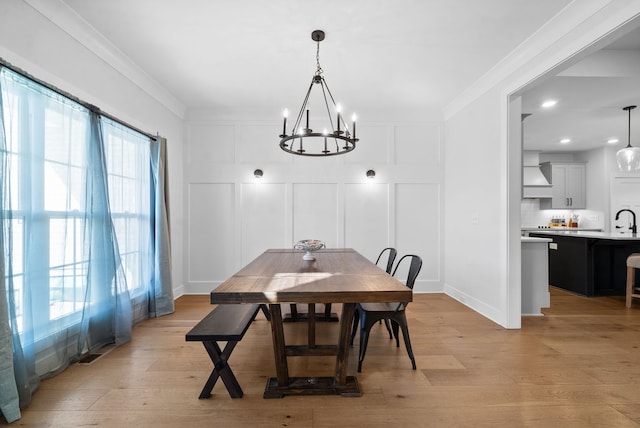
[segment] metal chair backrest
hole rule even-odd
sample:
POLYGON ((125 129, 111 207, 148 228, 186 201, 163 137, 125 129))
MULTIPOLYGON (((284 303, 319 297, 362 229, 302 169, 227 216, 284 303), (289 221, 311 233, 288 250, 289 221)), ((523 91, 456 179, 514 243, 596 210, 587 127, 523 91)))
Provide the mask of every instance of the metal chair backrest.
MULTIPOLYGON (((392 275, 395 277, 399 267, 410 263, 406 280, 405 285, 412 290, 414 286, 416 279, 421 269, 422 265, 422 260, 420 256, 414 255, 404 255, 397 263, 392 275), (406 258, 408 262, 403 263, 406 258)), ((401 302, 396 310, 397 311, 407 306, 409 302, 401 302)))
POLYGON ((376 265, 379 265, 378 264, 385 254, 386 253, 388 253, 387 262, 385 270, 387 273, 391 274, 393 264, 397 255, 397 252, 395 248, 389 247, 384 249, 380 252, 380 253, 376 261, 376 265))

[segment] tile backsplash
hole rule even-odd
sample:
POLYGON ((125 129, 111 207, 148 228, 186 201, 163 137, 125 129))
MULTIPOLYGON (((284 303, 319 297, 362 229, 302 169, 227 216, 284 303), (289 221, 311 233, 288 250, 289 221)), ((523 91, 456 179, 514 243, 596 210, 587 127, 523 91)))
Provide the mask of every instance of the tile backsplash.
POLYGON ((552 217, 563 217, 568 221, 571 216, 575 214, 579 215, 578 222, 580 228, 584 228, 605 229, 604 224, 604 216, 602 212, 589 210, 540 210, 540 199, 523 199, 521 202, 521 227, 535 227, 548 224, 552 217))

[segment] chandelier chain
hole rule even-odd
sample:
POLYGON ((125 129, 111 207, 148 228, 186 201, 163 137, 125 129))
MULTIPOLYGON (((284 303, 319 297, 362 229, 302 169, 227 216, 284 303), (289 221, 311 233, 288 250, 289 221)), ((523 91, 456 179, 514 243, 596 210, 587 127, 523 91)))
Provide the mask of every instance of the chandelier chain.
POLYGON ((320 41, 317 41, 317 50, 316 54, 317 68, 316 75, 318 76, 322 75, 323 71, 323 70, 320 65, 319 54, 320 45, 320 41))

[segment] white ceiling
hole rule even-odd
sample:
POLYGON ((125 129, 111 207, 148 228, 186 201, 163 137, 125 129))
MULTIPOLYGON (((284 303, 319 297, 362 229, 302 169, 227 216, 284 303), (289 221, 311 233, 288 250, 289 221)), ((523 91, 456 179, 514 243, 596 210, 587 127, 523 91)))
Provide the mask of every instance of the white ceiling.
POLYGON ((602 49, 588 56, 557 75, 545 80, 523 93, 522 101, 523 113, 533 114, 524 120, 524 149, 557 152, 587 150, 609 145, 606 141, 615 137, 620 141, 613 146, 620 148, 626 146, 628 139, 628 113, 621 108, 630 105, 638 105, 639 107, 631 112, 631 143, 636 146, 640 143, 640 29, 631 32, 602 49), (558 101, 554 107, 546 109, 541 107, 542 102, 550 99, 558 101), (559 143, 562 138, 572 139, 570 143, 564 144, 559 143))
POLYGON ((59 12, 83 20, 104 36, 106 47, 127 57, 189 109, 214 109, 229 110, 244 108, 280 111, 285 107, 297 111, 316 68, 316 47, 310 36, 314 29, 323 29, 327 38, 320 45, 320 61, 327 81, 334 95, 348 111, 356 110, 362 120, 389 112, 406 114, 408 119, 442 113, 443 108, 568 4, 571 0, 481 0, 235 0, 63 0, 71 9, 59 12))

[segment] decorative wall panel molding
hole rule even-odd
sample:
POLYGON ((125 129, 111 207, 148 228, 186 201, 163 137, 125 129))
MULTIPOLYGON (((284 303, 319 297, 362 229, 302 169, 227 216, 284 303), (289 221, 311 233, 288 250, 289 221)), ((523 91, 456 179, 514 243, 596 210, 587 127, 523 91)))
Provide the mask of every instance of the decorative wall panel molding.
POLYGON ((241 267, 245 265, 269 248, 287 248, 291 246, 291 242, 288 238, 287 227, 291 220, 287 211, 287 189, 285 184, 252 183, 242 183, 241 188, 240 205, 236 214, 241 219, 240 228, 241 267))
POLYGON ((361 140, 356 150, 344 156, 322 159, 293 156, 281 150, 272 136, 278 131, 278 124, 205 120, 201 118, 187 125, 188 149, 185 177, 189 200, 185 208, 188 228, 185 246, 188 254, 188 280, 184 293, 207 293, 266 249, 274 247, 290 248, 295 241, 302 239, 322 239, 330 247, 351 247, 374 262, 381 248, 394 245, 401 254, 414 253, 423 256, 424 264, 415 288, 417 292, 442 292, 441 270, 442 250, 442 182, 440 123, 362 123, 358 128, 361 140), (366 178, 366 172, 371 169, 376 171, 375 179, 366 178), (261 178, 254 178, 253 171, 259 168, 264 172, 261 178))
POLYGON ((395 240, 390 227, 392 220, 389 215, 392 202, 389 185, 384 183, 363 183, 361 184, 346 184, 344 198, 345 202, 344 217, 345 230, 344 235, 345 246, 355 249, 370 260, 375 261, 379 253, 383 248, 394 245, 395 240))
POLYGON ((234 273, 236 264, 233 248, 236 219, 235 212, 235 185, 228 183, 190 183, 188 189, 188 238, 187 265, 188 283, 201 282, 222 281, 234 273))
POLYGON ((420 280, 441 281, 441 251, 442 247, 441 226, 441 185, 437 183, 430 183, 426 184, 395 184, 395 216, 396 244, 399 254, 419 254, 423 260, 423 265, 419 276, 420 280))
POLYGON ((338 207, 338 185, 334 183, 325 184, 303 183, 293 183, 293 208, 292 223, 293 229, 292 242, 304 239, 320 239, 329 247, 338 247, 341 240, 338 233, 341 220, 338 207))

